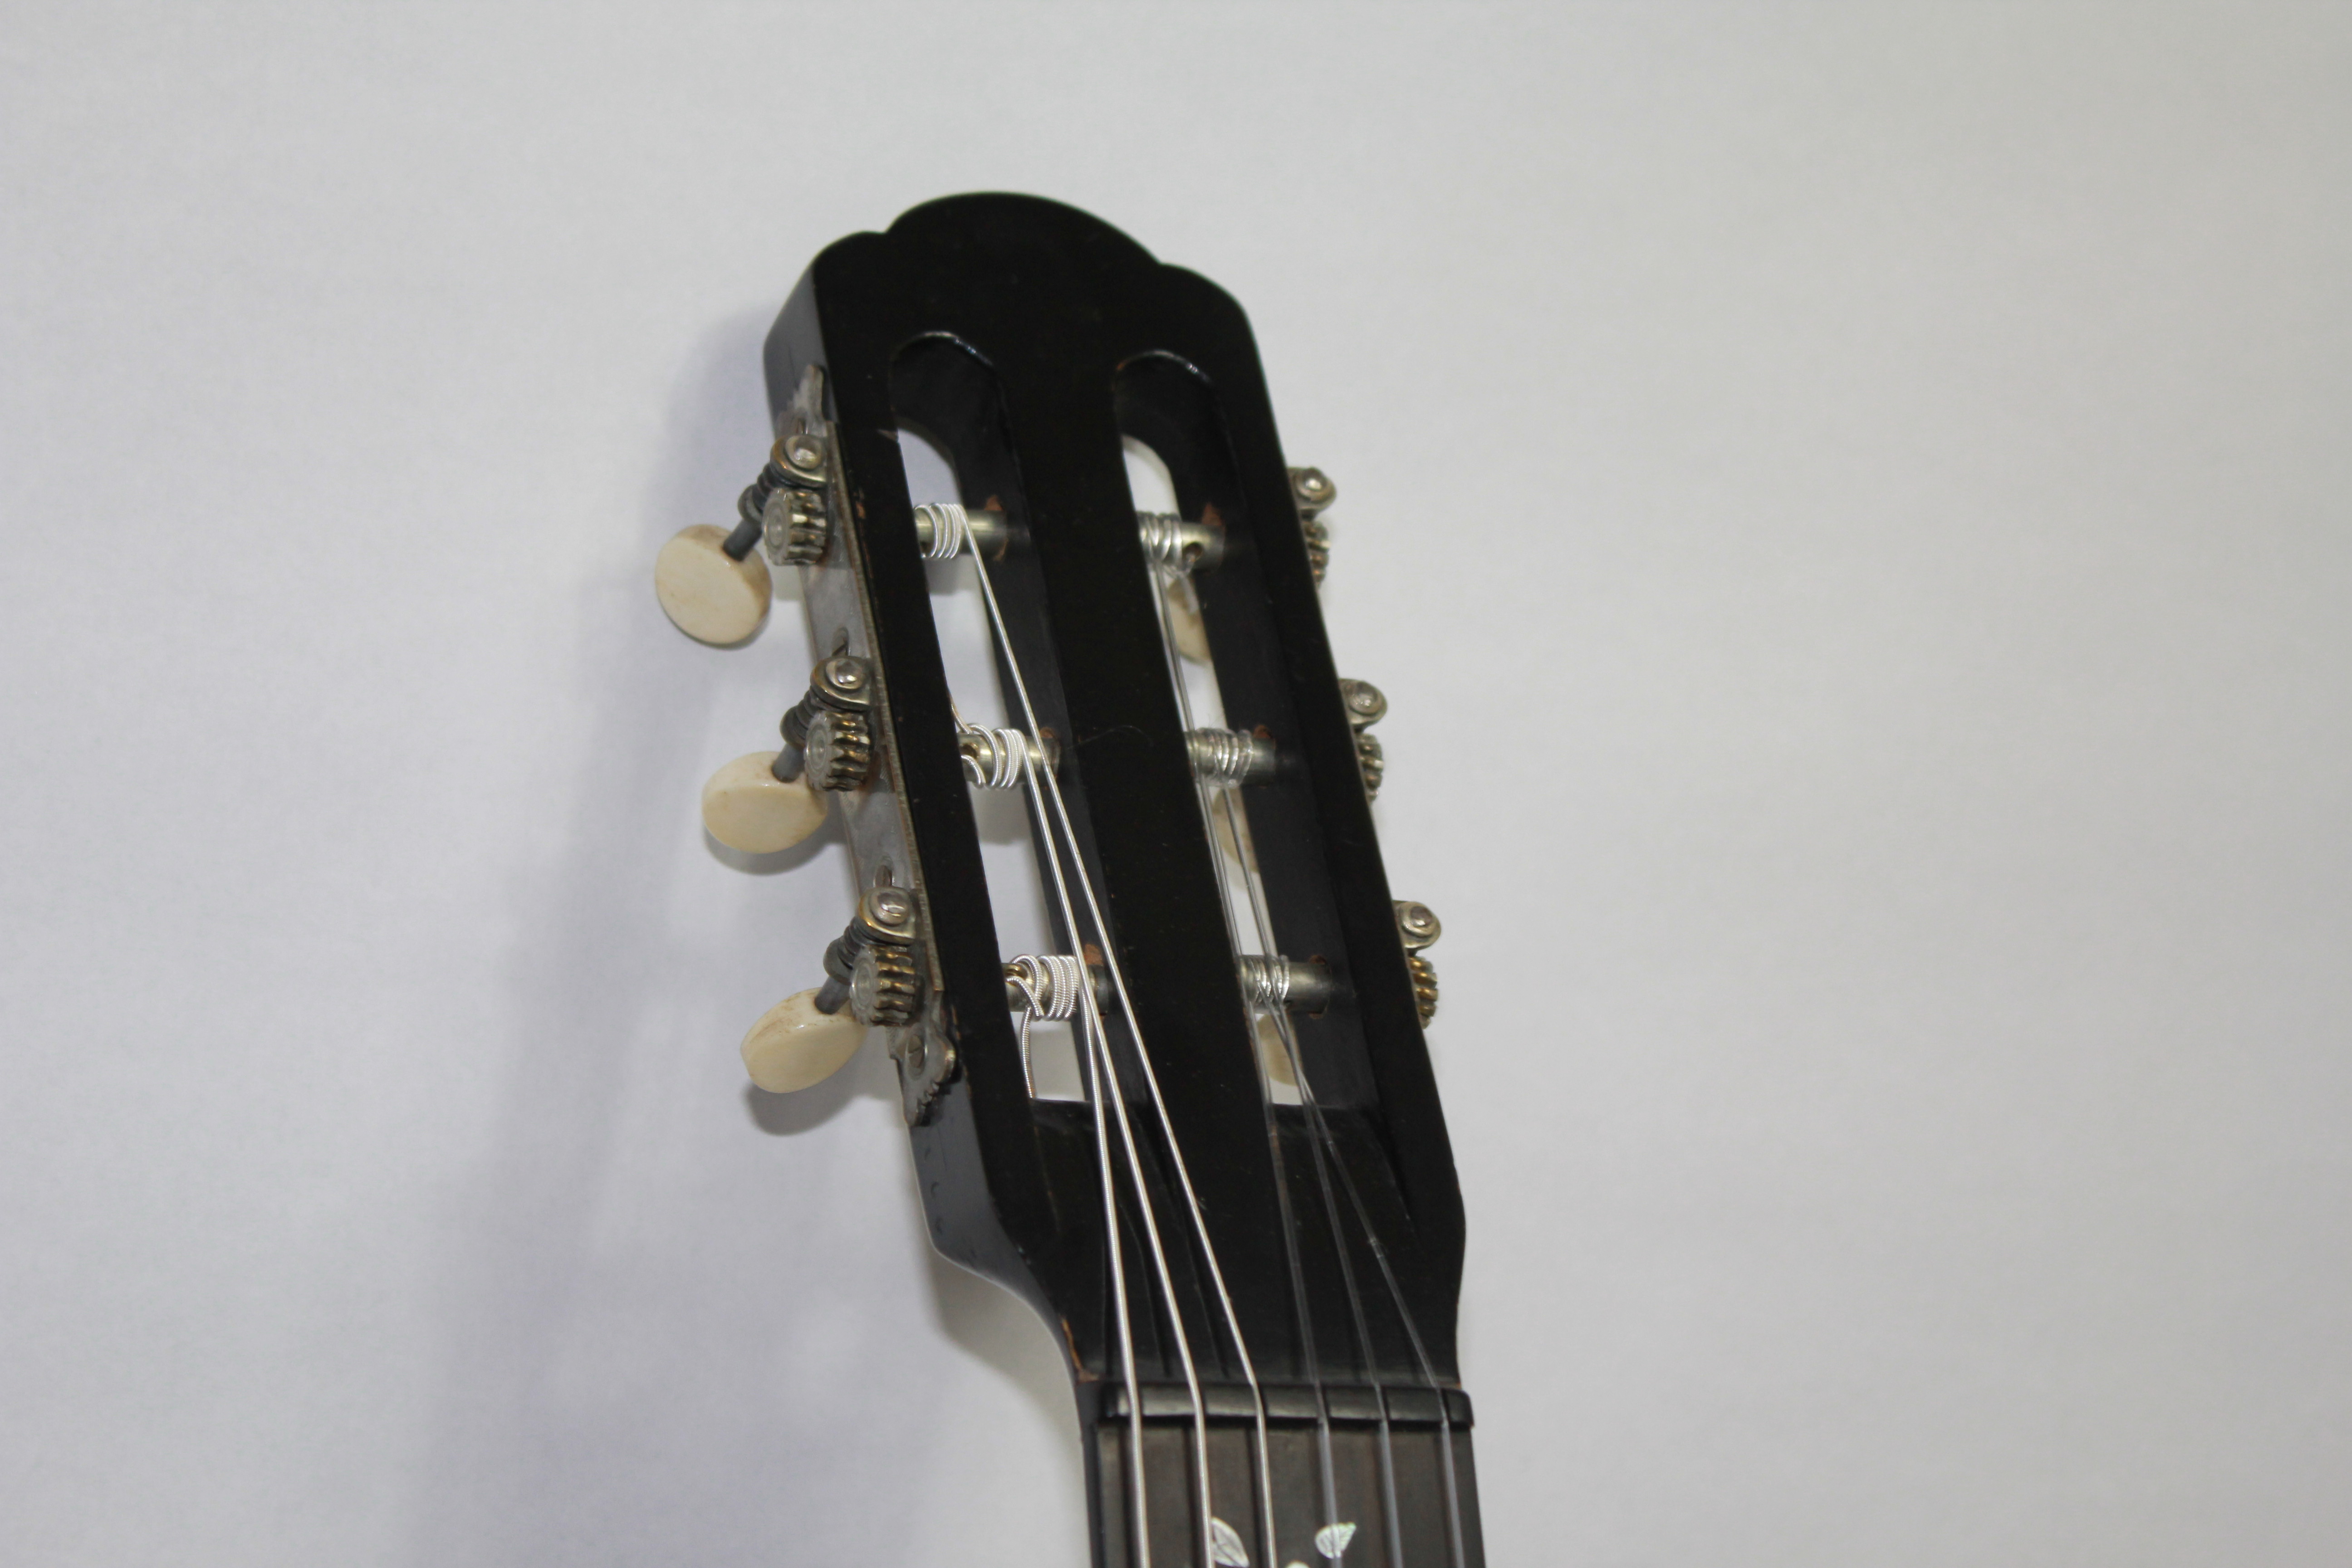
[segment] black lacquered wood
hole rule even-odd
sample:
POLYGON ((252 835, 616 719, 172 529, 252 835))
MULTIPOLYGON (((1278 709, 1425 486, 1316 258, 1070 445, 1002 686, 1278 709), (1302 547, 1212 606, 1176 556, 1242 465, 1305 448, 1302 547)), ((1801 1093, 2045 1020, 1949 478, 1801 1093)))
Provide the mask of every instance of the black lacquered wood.
MULTIPOLYGON (((1126 1561, 1109 1496, 1126 1461, 1101 1192, 1089 1108, 1030 1100, 1003 992, 998 949, 897 437, 919 429, 949 452, 965 503, 1004 511, 1012 543, 991 571, 1041 721, 1060 742, 1059 776, 1126 980, 1133 1016, 1192 1179, 1241 1333, 1265 1384, 1390 1404, 1389 1444, 1413 1443, 1394 1490, 1426 1504, 1445 1427, 1398 1426, 1408 1391, 1437 1413, 1423 1368, 1451 1386, 1464 1223, 1450 1151, 1257 354, 1243 311, 1226 294, 1080 212, 1034 198, 983 195, 933 203, 823 252, 795 291, 766 348, 771 400, 781 412, 811 363, 825 367, 897 753, 957 1068, 912 1133, 923 1201, 940 1250, 1024 1295, 1052 1323, 1070 1363, 1097 1471, 1098 1550, 1126 1561), (1223 524, 1227 549, 1198 582, 1229 721, 1276 741, 1280 775, 1250 794, 1249 816, 1283 952, 1321 960, 1339 981, 1338 1000, 1300 1034, 1345 1182, 1336 1239, 1299 1110, 1278 1107, 1280 1158, 1269 1142, 1254 1047, 1126 477, 1122 435, 1146 442, 1169 464, 1185 515, 1223 524), (1300 1337, 1278 1184, 1288 1184, 1316 1352, 1300 1337), (1363 1343, 1342 1287, 1344 1247, 1370 1331, 1363 1343), (1384 1259, 1363 1238, 1359 1210, 1381 1238, 1384 1259)), ((1170 1241, 1177 1299, 1136 1317, 1145 1384, 1177 1384, 1176 1321, 1221 1405, 1244 1395, 1241 1362, 1213 1290, 1139 1070, 1122 1073, 1146 1143, 1143 1192, 1121 1191, 1130 1219, 1149 1201, 1170 1241)), ((1153 1271, 1128 1223, 1126 1265, 1140 1303, 1153 1271)), ((1251 1441, 1221 1415, 1215 1472, 1251 1441)), ((1271 1457, 1288 1466, 1306 1428, 1289 1426, 1271 1457)), ((1379 1427, 1345 1416, 1352 1455, 1379 1427)), ((1453 1437, 1467 1477, 1466 1411, 1453 1437)), ((1151 1433, 1177 1431, 1145 1401, 1151 1433)))

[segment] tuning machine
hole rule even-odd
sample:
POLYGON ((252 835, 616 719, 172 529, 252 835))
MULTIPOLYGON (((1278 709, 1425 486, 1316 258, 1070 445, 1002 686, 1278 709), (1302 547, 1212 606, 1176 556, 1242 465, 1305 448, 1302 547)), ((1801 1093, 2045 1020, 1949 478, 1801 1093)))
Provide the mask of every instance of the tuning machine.
POLYGON ((751 1079, 761 1089, 780 1094, 810 1088, 841 1068, 853 1057, 869 1027, 904 1027, 914 1021, 923 990, 917 949, 917 904, 911 890, 883 883, 866 891, 845 931, 824 951, 824 984, 786 998, 757 1021, 742 1041, 741 1055, 751 1079))
POLYGON ((747 853, 773 853, 803 842, 824 822, 826 792, 852 791, 865 783, 872 770, 872 707, 877 678, 867 660, 839 653, 817 664, 805 694, 782 719, 782 750, 745 754, 722 766, 707 783, 702 796, 703 825, 722 844, 747 853))
POLYGON ((731 532, 709 524, 689 525, 665 544, 655 565, 656 595, 673 625, 701 642, 732 647, 751 639, 763 625, 774 592, 770 565, 813 564, 823 559, 830 540, 828 500, 830 451, 823 432, 798 425, 778 438, 758 477, 739 496, 738 522, 731 532))

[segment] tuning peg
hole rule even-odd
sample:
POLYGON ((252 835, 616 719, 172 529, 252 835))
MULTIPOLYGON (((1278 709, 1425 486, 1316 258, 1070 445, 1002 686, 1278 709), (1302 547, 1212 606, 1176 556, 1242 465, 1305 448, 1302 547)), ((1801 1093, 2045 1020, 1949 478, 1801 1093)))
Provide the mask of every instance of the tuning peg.
POLYGON ((753 1084, 771 1093, 787 1093, 812 1087, 839 1070, 855 1055, 867 1030, 845 1006, 829 1014, 818 1008, 819 990, 812 989, 791 995, 761 1017, 743 1038, 741 1057, 753 1084))
POLYGON ((744 642, 761 629, 772 597, 772 582, 767 563, 748 544, 740 554, 733 551, 734 538, 714 525, 698 524, 683 530, 666 543, 657 556, 655 575, 656 595, 670 621, 688 635, 709 645, 728 646, 744 642))
POLYGON ((842 935, 828 945, 823 963, 827 978, 824 986, 790 996, 761 1016, 745 1037, 740 1052, 753 1083, 769 1092, 786 1093, 814 1086, 841 1068, 853 1057, 869 1026, 902 1026, 913 1022, 922 986, 914 954, 916 903, 909 891, 885 883, 867 891, 842 935))
POLYGON ((730 847, 750 854, 772 854, 803 842, 823 825, 826 812, 825 797, 813 786, 804 769, 787 780, 775 771, 781 752, 761 751, 739 757, 716 771, 703 788, 701 805, 703 824, 713 837, 730 847))
POLYGON ((656 596, 674 625, 698 640, 722 647, 744 642, 761 629, 772 597, 772 578, 761 551, 779 564, 812 564, 824 559, 831 536, 825 491, 829 481, 829 444, 823 431, 797 426, 779 437, 761 472, 739 497, 737 527, 730 532, 708 524, 690 525, 665 544, 656 563, 656 596))
POLYGON ((771 853, 797 845, 817 830, 825 817, 825 792, 853 791, 865 782, 872 767, 872 732, 869 716, 875 682, 871 667, 864 659, 838 654, 815 667, 808 690, 782 721, 782 750, 741 755, 717 771, 706 784, 702 798, 703 823, 713 837, 730 847, 749 853, 771 853))

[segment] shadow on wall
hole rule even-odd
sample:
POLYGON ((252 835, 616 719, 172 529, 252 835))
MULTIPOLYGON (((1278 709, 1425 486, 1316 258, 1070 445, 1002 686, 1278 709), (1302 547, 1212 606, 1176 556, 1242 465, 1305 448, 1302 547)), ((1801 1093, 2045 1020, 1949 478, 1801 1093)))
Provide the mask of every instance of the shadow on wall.
MULTIPOLYGON (((579 688, 597 694, 584 763, 568 770, 559 847, 515 872, 516 943, 509 967, 511 1037, 497 1045, 509 1073, 480 1166, 446 1204, 446 1278, 435 1298, 442 1344, 415 1475, 409 1560, 419 1566, 876 1557, 915 1524, 859 1519, 862 1541, 776 1540, 777 1479, 809 1485, 868 1445, 844 1416, 772 1397, 796 1374, 792 1347, 773 1343, 794 1319, 734 1282, 793 1277, 789 1230, 739 1223, 748 1205, 714 1195, 712 1230, 665 1237, 645 1194, 713 1177, 733 1155, 678 1148, 677 1103, 701 1085, 665 1044, 681 1032, 677 921, 678 760, 700 755, 714 707, 710 682, 673 680, 678 660, 642 571, 593 581, 583 610, 579 688)), ((681 372, 632 562, 650 563, 660 542, 683 523, 729 516, 747 463, 766 443, 759 353, 770 317, 745 313, 715 326, 681 372)), ((1016 1298, 929 1254, 935 1323, 1067 1430, 1071 1487, 1079 1465, 1068 1391, 1041 1326, 1016 1298)), ((793 1098, 744 1090, 740 1131, 792 1138, 828 1123, 862 1099, 898 1104, 893 1068, 871 1050, 831 1081, 793 1098)), ((766 876, 841 852, 833 826, 778 856, 745 857, 709 843, 709 853, 738 870, 766 876)), ((856 1200, 901 1211, 902 1234, 925 1245, 910 1163, 901 1191, 856 1200)), ((859 1394, 855 1370, 833 1369, 818 1392, 836 1405, 859 1394)), ((824 1182, 834 1156, 809 1147, 793 1180, 824 1182)), ((782 603, 764 638, 804 637, 782 603)))

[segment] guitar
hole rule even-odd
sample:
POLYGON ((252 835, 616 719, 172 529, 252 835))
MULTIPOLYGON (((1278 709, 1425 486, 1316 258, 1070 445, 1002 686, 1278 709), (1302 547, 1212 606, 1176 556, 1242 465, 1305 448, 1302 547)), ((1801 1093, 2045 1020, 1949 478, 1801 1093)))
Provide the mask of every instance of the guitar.
POLYGON ((1095 1563, 1104 1566, 1478 1568, 1482 1562, 1468 1401, 1459 1385, 1454 1334, 1465 1233, 1461 1200, 1423 1032, 1437 1006, 1433 914, 1391 897, 1373 832, 1381 694, 1336 673, 1318 605, 1333 482, 1284 460, 1249 325, 1231 297, 1080 211, 1035 198, 987 194, 939 200, 823 250, 794 289, 764 347, 775 444, 729 528, 689 527, 660 552, 656 586, 673 622, 705 643, 744 644, 765 620, 775 568, 799 568, 816 662, 806 690, 782 717, 781 744, 721 766, 702 796, 709 833, 747 853, 785 849, 838 814, 860 893, 821 980, 758 1020, 741 1047, 753 1081, 780 1093, 818 1083, 874 1036, 896 1064, 929 1229, 941 1254, 1020 1294, 1044 1318, 1067 1361, 1086 1451, 1095 1563), (1000 942, 1008 878, 992 889, 977 821, 997 791, 1022 803, 1048 940, 1023 953, 1000 942), (976 591, 992 652, 981 668, 948 668, 936 605, 976 591), (957 500, 914 504, 901 443, 920 436, 951 464, 957 500), (1127 444, 1164 463, 1176 510, 1138 511, 1127 444))

